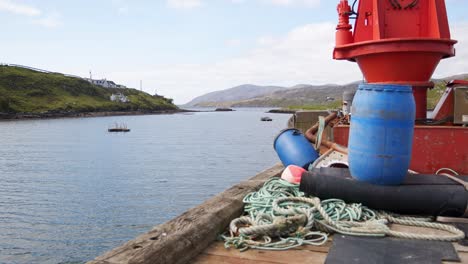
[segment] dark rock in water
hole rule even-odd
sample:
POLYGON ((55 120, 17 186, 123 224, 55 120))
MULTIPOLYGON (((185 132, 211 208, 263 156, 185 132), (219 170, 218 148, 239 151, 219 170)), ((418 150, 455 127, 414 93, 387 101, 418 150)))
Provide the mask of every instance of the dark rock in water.
POLYGON ((296 112, 296 110, 284 109, 273 109, 271 110, 270 110, 266 113, 273 113, 288 114, 295 114, 296 112))
POLYGON ((222 111, 226 112, 231 111, 236 111, 230 108, 216 108, 215 111, 220 111, 224 112, 222 111))

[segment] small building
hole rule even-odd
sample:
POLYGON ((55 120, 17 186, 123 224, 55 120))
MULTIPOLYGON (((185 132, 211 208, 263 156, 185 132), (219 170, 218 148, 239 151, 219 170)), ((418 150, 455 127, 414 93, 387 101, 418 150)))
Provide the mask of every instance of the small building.
POLYGON ((130 101, 127 96, 126 96, 121 93, 116 93, 118 94, 113 94, 110 96, 110 100, 114 102, 120 102, 125 103, 130 102, 130 101))
POLYGON ((118 85, 112 81, 104 79, 97 80, 88 78, 87 81, 95 85, 97 85, 101 86, 105 88, 122 88, 124 87, 119 87, 119 85, 118 85))

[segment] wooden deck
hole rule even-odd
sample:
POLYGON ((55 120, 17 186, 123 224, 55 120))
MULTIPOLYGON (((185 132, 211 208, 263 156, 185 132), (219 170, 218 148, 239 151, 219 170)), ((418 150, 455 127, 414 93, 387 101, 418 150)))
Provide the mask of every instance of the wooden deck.
MULTIPOLYGON (((192 263, 197 264, 216 264, 220 263, 231 264, 279 264, 277 263, 286 264, 302 264, 306 263, 311 264, 321 264, 325 263, 329 248, 332 244, 331 242, 319 247, 307 246, 302 247, 299 249, 284 251, 271 251, 249 250, 245 252, 239 252, 239 250, 233 249, 225 249, 222 242, 215 242, 195 259, 192 263)), ((455 247, 462 262, 452 262, 444 261, 443 264, 456 263, 468 263, 468 248, 457 245, 455 247)))
MULTIPOLYGON (((224 242, 214 242, 197 257, 193 261, 194 264, 250 264, 277 264, 281 263, 288 264, 302 264, 306 263, 311 264, 324 264, 330 248, 332 245, 333 235, 328 242, 322 246, 304 246, 296 249, 285 251, 272 251, 250 250, 242 252, 234 248, 228 249, 224 249, 224 242)), ((443 264, 456 263, 464 263, 468 264, 468 247, 461 246, 457 243, 453 243, 462 262, 452 262, 444 261, 443 264)), ((430 233, 439 233, 425 228, 411 228, 397 225, 393 225, 391 228, 399 231, 419 232, 430 233)))
POLYGON ((324 263, 329 249, 331 245, 331 242, 327 242, 324 246, 319 246, 315 247, 311 246, 306 246, 296 249, 285 251, 271 251, 249 250, 242 252, 236 249, 224 249, 224 242, 214 242, 211 246, 204 251, 195 259, 193 263, 200 264, 213 264, 217 263, 236 264, 256 264, 279 263, 291 263, 289 264, 298 263, 319 264, 324 263))

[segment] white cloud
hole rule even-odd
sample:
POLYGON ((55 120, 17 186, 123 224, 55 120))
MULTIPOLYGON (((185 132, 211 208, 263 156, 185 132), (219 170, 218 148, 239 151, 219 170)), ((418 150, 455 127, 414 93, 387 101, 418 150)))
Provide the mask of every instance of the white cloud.
POLYGON ((117 10, 119 14, 124 15, 128 14, 129 12, 129 8, 125 6, 121 6, 123 7, 119 7, 117 10))
POLYGON ((33 23, 49 28, 53 28, 60 27, 62 24, 61 20, 61 16, 57 13, 54 13, 34 20, 33 23))
MULTIPOLYGON (((208 92, 224 89, 247 83, 262 85, 273 85, 292 86, 300 83, 319 84, 332 83, 343 84, 362 79, 362 75, 356 63, 345 61, 337 61, 332 59, 335 35, 335 23, 326 23, 310 24, 298 27, 283 36, 271 37, 259 37, 257 46, 242 56, 208 64, 185 64, 163 65, 156 66, 151 69, 129 72, 115 72, 109 77, 122 80, 127 80, 129 85, 137 87, 140 79, 144 80, 146 87, 153 89, 166 96, 174 98, 177 103, 184 103, 195 97, 208 92)), ((458 39, 457 50, 457 56, 443 61, 436 73, 436 77, 447 76, 468 71, 468 23, 452 25, 452 32, 453 38, 458 39)))
POLYGON ((200 0, 167 0, 167 5, 172 8, 181 9, 189 9, 201 6, 202 5, 202 1, 200 0))
POLYGON ((119 15, 126 15, 128 14, 130 10, 128 4, 129 6, 129 2, 126 0, 111 0, 112 5, 115 10, 116 10, 119 15))
POLYGON ((258 45, 262 46, 266 46, 271 45, 275 43, 275 41, 278 41, 272 36, 261 36, 263 37, 259 37, 256 42, 257 42, 258 45))
POLYGON ((229 47, 236 47, 241 46, 242 42, 240 39, 235 39, 236 38, 232 39, 228 39, 226 42, 226 45, 229 47))
POLYGON ((11 13, 17 15, 32 17, 32 23, 35 24, 40 25, 44 27, 50 28, 54 28, 62 25, 61 16, 57 13, 46 14, 41 10, 35 7, 29 5, 18 3, 17 1, 9 0, 0 0, 0 11, 11 13))
POLYGON ((455 57, 442 60, 434 75, 435 78, 442 77, 446 77, 452 75, 463 73, 467 73, 468 71, 468 21, 463 23, 455 24, 451 24, 451 37, 459 42, 455 45, 456 51, 456 55, 455 57))
POLYGON ((16 1, 8 0, 0 0, 0 11, 3 11, 19 15, 33 16, 37 16, 41 15, 42 11, 32 6, 27 5, 18 3, 16 1))
MULTIPOLYGON (((321 0, 255 0, 263 3, 281 6, 296 6, 315 7, 319 6, 321 0)), ((188 9, 197 7, 202 5, 205 2, 202 0, 166 0, 169 7, 173 8, 188 9)), ((229 0, 229 2, 236 4, 247 3, 247 0, 229 0)))
POLYGON ((139 79, 145 80, 146 86, 156 89, 161 93, 175 99, 177 103, 185 103, 194 97, 210 91, 219 90, 246 83, 252 83, 260 85, 279 85, 290 86, 300 83, 310 83, 314 84, 329 83, 345 83, 357 80, 361 76, 356 64, 332 60, 335 31, 335 23, 320 23, 307 25, 294 29, 285 36, 276 38, 267 37, 256 47, 248 53, 242 56, 210 64, 195 64, 163 65, 157 66, 150 70, 113 73, 112 78, 119 79, 127 79, 136 86, 139 79))
POLYGON ((315 7, 319 6, 320 2, 320 0, 262 0, 263 2, 270 3, 275 5, 288 6, 298 6, 315 7))

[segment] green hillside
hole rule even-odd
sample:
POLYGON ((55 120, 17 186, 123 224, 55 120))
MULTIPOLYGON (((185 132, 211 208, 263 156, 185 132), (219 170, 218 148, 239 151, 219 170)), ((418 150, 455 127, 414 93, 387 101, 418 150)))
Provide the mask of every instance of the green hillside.
POLYGON ((58 73, 42 73, 22 68, 7 66, 0 66, 0 113, 32 113, 36 114, 49 113, 86 112, 129 111, 145 111, 174 110, 179 109, 172 103, 172 99, 168 99, 157 95, 152 95, 133 89, 120 89, 106 88, 91 84, 87 81, 79 78, 68 77, 58 73), (110 95, 121 93, 129 99, 128 103, 116 102, 111 102, 110 95))
POLYGON ((442 81, 438 81, 440 82, 436 82, 434 88, 429 90, 428 89, 427 100, 427 109, 430 110, 434 109, 440 99, 446 88, 445 83, 442 81))

